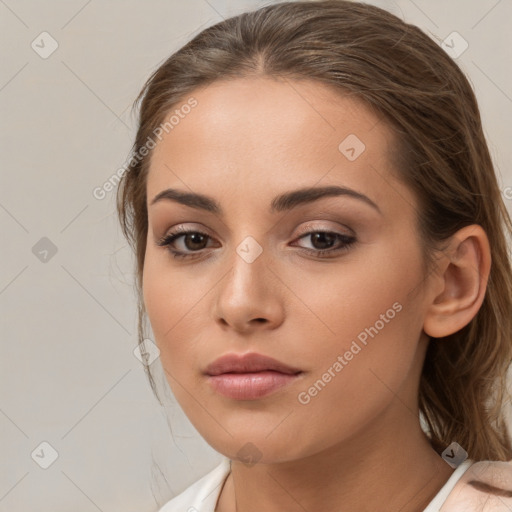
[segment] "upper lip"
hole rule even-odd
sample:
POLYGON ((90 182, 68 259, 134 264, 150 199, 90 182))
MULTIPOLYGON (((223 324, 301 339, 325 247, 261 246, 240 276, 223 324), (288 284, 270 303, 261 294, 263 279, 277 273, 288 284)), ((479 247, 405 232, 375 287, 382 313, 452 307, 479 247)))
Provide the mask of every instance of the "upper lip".
POLYGON ((290 366, 268 356, 255 353, 244 354, 242 355, 232 353, 222 356, 214 361, 205 368, 205 373, 211 376, 214 376, 226 373, 250 373, 270 370, 286 374, 295 374, 300 372, 301 370, 290 366))

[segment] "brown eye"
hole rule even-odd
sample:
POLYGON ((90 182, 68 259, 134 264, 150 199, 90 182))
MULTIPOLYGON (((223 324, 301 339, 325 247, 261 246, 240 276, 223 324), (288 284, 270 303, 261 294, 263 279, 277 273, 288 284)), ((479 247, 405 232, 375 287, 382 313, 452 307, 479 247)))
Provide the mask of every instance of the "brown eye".
POLYGON ((194 251, 195 250, 200 250, 205 248, 205 243, 207 240, 208 236, 198 232, 186 234, 175 238, 175 239, 183 237, 183 242, 186 248, 186 249, 194 251))
POLYGON ((206 248, 206 244, 211 237, 207 234, 196 230, 187 230, 181 228, 174 232, 166 235, 156 243, 159 246, 167 247, 174 257, 179 258, 193 257, 197 253, 206 248), (178 240, 181 244, 181 247, 177 248, 176 247, 178 240))
POLYGON ((339 233, 326 231, 311 231, 304 234, 297 240, 300 240, 310 238, 312 247, 311 249, 305 248, 301 246, 305 251, 320 257, 327 257, 348 250, 356 241, 355 237, 339 233), (333 248, 335 246, 337 241, 337 247, 333 248))
MULTIPOLYGON (((208 234, 198 231, 180 228, 173 233, 169 233, 157 242, 158 246, 168 247, 167 248, 175 258, 192 258, 200 255, 202 250, 207 248, 208 241, 213 239, 208 234)), ((300 247, 309 254, 320 257, 327 257, 349 250, 350 246, 354 244, 356 240, 355 236, 350 236, 339 233, 327 231, 311 231, 302 235, 298 240, 305 239, 309 237, 311 241, 312 249, 300 247)))
POLYGON ((307 236, 311 236, 312 245, 315 246, 315 249, 324 250, 332 248, 335 243, 337 239, 337 235, 333 233, 317 232, 307 236))

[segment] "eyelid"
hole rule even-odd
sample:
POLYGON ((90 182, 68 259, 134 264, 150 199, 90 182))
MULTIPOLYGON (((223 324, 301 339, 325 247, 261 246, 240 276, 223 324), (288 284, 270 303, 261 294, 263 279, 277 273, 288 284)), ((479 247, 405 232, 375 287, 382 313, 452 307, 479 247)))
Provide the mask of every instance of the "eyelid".
POLYGON ((217 238, 212 235, 210 230, 202 225, 197 223, 191 222, 183 222, 165 230, 162 235, 157 238, 162 239, 170 235, 182 233, 186 234, 190 232, 200 232, 207 235, 211 238, 217 238))
MULTIPOLYGON (((342 246, 334 249, 310 249, 297 246, 301 252, 309 256, 313 255, 319 258, 328 260, 348 252, 353 245, 357 242, 357 237, 354 231, 347 226, 345 226, 352 234, 341 233, 336 229, 317 226, 312 225, 312 220, 303 226, 291 243, 295 243, 303 239, 316 233, 323 233, 333 235, 339 240, 343 240, 342 246)), ((211 241, 215 241, 217 239, 208 233, 196 228, 190 227, 186 227, 181 224, 166 232, 162 237, 155 241, 157 246, 164 247, 172 254, 174 258, 192 261, 198 259, 202 260, 207 247, 197 251, 177 250, 171 248, 175 241, 189 234, 198 233, 205 236, 211 241)), ((291 247, 297 247, 295 244, 291 247)), ((207 256, 210 253, 206 252, 207 256)))
POLYGON ((339 228, 334 228, 330 226, 320 226, 314 222, 323 222, 321 221, 309 221, 300 227, 300 232, 299 236, 305 234, 309 233, 312 231, 318 232, 316 231, 324 232, 337 233, 341 235, 355 237, 356 235, 355 231, 347 225, 337 223, 338 225, 346 229, 349 233, 338 233, 339 228))
MULTIPOLYGON (((217 237, 212 235, 209 229, 196 223, 187 223, 185 222, 166 230, 162 236, 158 237, 158 240, 161 240, 172 234, 184 233, 186 234, 192 231, 202 233, 208 236, 212 239, 216 239, 217 237)), ((314 230, 316 231, 335 233, 340 229, 329 226, 318 226, 317 222, 325 222, 325 220, 311 220, 300 226, 297 238, 314 230)), ((349 233, 338 233, 345 236, 356 236, 355 230, 344 224, 336 223, 340 226, 346 229, 349 233)))

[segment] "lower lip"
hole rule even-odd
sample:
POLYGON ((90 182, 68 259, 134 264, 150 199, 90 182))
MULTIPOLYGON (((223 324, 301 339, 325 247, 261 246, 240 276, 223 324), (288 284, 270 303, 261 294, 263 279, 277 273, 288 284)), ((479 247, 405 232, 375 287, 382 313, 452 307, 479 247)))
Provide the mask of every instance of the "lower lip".
POLYGON ((240 400, 255 400, 267 396, 289 384, 297 378, 299 374, 286 374, 274 371, 261 371, 263 372, 243 373, 227 373, 208 377, 208 381, 215 391, 229 398, 240 400))

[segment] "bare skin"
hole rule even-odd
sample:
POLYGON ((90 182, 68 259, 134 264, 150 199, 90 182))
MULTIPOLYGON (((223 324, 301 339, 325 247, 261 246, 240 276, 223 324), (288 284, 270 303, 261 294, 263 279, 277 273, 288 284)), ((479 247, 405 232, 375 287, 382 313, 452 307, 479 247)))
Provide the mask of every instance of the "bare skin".
POLYGON ((463 228, 454 236, 448 249, 438 255, 436 271, 426 275, 416 222, 417 202, 411 191, 394 177, 389 151, 393 150, 393 134, 377 114, 360 102, 314 82, 248 78, 214 83, 193 93, 199 104, 155 147, 147 182, 149 228, 143 278, 144 299, 169 385, 183 409, 204 439, 216 450, 234 461, 219 498, 215 512, 289 512, 350 510, 420 512, 454 472, 431 447, 419 424, 417 395, 422 366, 430 336, 441 337, 460 330, 475 316, 482 302, 491 263, 486 233, 478 226, 463 228), (222 354, 252 352, 268 355, 303 371, 294 381, 270 395, 256 400, 239 400, 222 396, 210 386, 203 369, 222 354), (317 199, 282 212, 269 212, 273 197, 298 188, 333 186, 348 187, 374 202, 344 194, 317 199), (169 188, 208 195, 221 205, 223 216, 166 199, 151 204, 156 195, 169 188), (197 238, 180 237, 171 246, 192 257, 176 260, 168 249, 155 243, 178 226, 207 235, 201 249, 197 238), (377 331, 337 372, 332 366, 371 326, 377 331), (236 248, 250 235, 263 251, 251 264, 241 257, 236 248), (366 147, 351 161, 338 145, 353 133, 366 147), (321 231, 338 235, 328 247, 310 234, 321 231), (252 449, 256 464, 246 464, 238 451, 252 449), (319 392, 308 392, 319 379, 329 380, 319 392), (351 235, 356 242, 336 252, 351 235))

